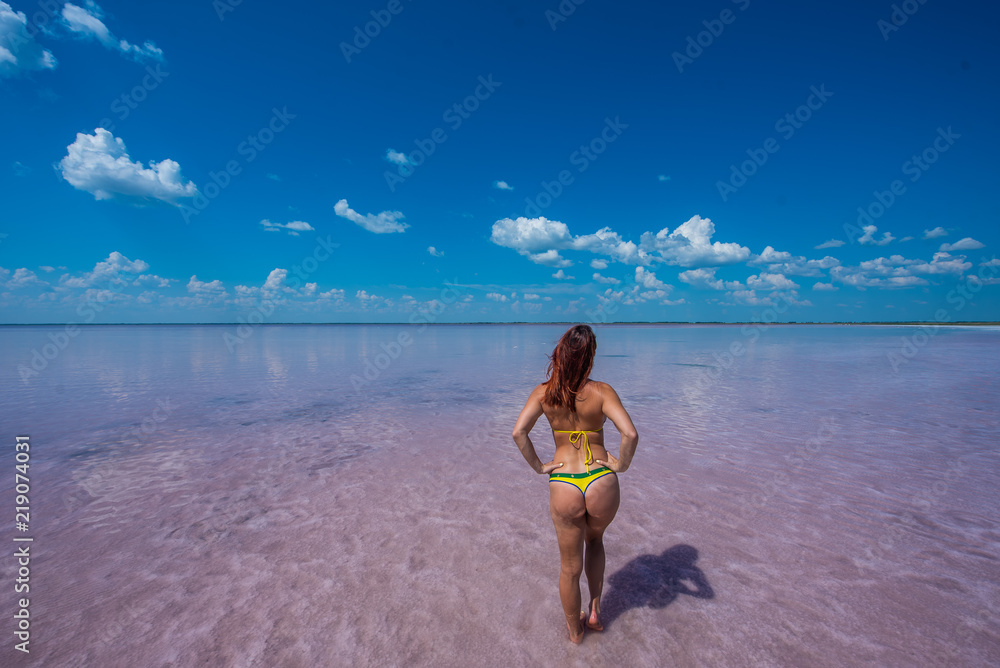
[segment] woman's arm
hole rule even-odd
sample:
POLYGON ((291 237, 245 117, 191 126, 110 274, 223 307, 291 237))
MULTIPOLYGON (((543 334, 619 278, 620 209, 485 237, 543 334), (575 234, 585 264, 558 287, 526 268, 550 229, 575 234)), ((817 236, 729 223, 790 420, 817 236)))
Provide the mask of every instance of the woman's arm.
POLYGON ((543 414, 541 400, 545 386, 539 385, 531 393, 516 422, 512 435, 522 455, 535 472, 541 474, 546 474, 562 466, 563 463, 550 462, 544 465, 537 455, 528 435, 539 417, 543 414))
POLYGON ((603 400, 603 405, 602 409, 605 415, 610 418, 621 435, 620 453, 618 459, 608 451, 608 461, 596 460, 600 464, 608 467, 617 472, 625 472, 629 467, 634 455, 638 440, 637 431, 629 415, 623 406, 619 397, 613 388, 605 382, 601 384, 603 400))

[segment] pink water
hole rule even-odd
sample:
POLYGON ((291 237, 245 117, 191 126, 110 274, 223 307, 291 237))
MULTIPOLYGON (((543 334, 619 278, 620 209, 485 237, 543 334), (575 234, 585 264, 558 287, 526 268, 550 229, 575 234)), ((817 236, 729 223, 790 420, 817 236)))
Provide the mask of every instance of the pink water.
MULTIPOLYGON (((621 475, 622 509, 606 535, 605 631, 569 644, 556 588, 559 557, 548 512, 548 485, 522 459, 509 433, 530 389, 543 379, 547 355, 566 326, 262 326, 230 353, 220 327, 89 327, 26 383, 15 373, 57 328, 0 328, 3 465, 12 472, 14 436, 31 435, 31 531, 13 530, 14 489, 5 483, 0 498, 10 517, 0 539, 31 535, 31 653, 15 651, 12 547, 0 563, 3 666, 446 666, 577 665, 774 666, 981 666, 1000 663, 1000 456, 1000 330, 942 327, 894 371, 889 359, 918 328, 801 326, 749 330, 736 326, 596 326, 599 349, 593 376, 616 387, 641 436, 632 469, 621 475), (402 331, 413 337, 396 357, 376 358, 402 331), (384 364, 364 382, 365 358, 384 364), (725 354, 736 341, 747 351, 729 360, 725 354)), ((542 417, 531 435, 541 457, 552 454, 552 434, 542 417)), ((609 421, 607 443, 619 439, 609 421)))

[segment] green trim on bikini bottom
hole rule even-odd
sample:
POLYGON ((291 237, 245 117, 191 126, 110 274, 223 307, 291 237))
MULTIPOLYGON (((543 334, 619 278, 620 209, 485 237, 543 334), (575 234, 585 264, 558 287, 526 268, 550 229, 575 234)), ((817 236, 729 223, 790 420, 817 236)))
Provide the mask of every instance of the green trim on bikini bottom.
POLYGON ((576 479, 585 478, 607 471, 611 471, 611 469, 604 467, 601 467, 594 469, 588 473, 558 473, 554 472, 549 474, 551 478, 565 478, 576 479))

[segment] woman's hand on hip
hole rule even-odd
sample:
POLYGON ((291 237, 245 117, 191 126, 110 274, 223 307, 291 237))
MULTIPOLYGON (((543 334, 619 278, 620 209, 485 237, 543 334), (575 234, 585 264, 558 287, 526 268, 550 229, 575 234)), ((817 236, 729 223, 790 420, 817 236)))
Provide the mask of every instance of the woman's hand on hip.
POLYGON ((607 454, 607 460, 595 459, 595 462, 610 469, 611 470, 616 473, 625 471, 625 469, 621 467, 620 460, 617 458, 609 451, 607 454))
POLYGON ((553 461, 546 464, 544 464, 541 471, 538 472, 541 474, 548 474, 558 469, 565 464, 562 462, 557 463, 553 461))

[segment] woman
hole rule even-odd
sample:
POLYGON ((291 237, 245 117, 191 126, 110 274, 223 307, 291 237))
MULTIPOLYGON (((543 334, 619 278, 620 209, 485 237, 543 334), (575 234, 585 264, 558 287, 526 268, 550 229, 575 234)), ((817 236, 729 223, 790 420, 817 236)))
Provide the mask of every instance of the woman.
POLYGON ((630 417, 610 385, 589 378, 596 352, 596 337, 588 325, 576 325, 566 332, 555 347, 547 370, 549 378, 533 390, 519 416, 512 435, 526 461, 538 474, 549 474, 550 512, 555 528, 561 559, 559 590, 571 641, 578 644, 582 639, 585 625, 592 630, 603 630, 600 620, 600 605, 605 565, 603 534, 618 510, 620 495, 617 473, 628 470, 639 438, 630 417), (552 428, 556 447, 554 459, 544 465, 537 455, 528 434, 543 412, 552 428), (604 448, 603 423, 609 417, 621 435, 620 457, 616 458, 604 448), (590 596, 589 615, 581 611, 580 575, 586 570, 590 596))

